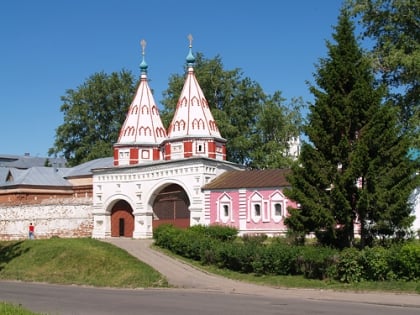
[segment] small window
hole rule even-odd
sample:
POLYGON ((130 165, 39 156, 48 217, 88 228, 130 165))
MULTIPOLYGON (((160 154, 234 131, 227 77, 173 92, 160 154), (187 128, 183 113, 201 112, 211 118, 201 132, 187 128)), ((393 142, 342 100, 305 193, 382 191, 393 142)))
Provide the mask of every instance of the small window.
POLYGON ((204 153, 205 151, 205 146, 204 142, 200 141, 201 142, 196 143, 195 148, 196 148, 196 152, 199 153, 204 153))
POLYGON ((229 206, 227 205, 223 205, 224 216, 227 217, 229 216, 229 206))
POLYGON ((275 216, 282 216, 282 208, 280 203, 277 203, 274 205, 275 209, 275 216))
POLYGON ((254 212, 257 217, 261 216, 261 206, 259 204, 255 204, 254 207, 255 212, 254 212))

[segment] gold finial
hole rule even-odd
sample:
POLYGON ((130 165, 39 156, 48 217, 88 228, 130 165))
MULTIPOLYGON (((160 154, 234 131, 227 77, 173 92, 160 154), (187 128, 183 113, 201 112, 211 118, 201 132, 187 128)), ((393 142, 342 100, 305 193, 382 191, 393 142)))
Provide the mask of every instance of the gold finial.
POLYGON ((145 53, 145 48, 147 43, 146 42, 143 38, 140 43, 142 48, 142 55, 146 54, 145 53))
POLYGON ((193 37, 192 34, 189 34, 188 36, 189 44, 190 49, 192 46, 193 37))

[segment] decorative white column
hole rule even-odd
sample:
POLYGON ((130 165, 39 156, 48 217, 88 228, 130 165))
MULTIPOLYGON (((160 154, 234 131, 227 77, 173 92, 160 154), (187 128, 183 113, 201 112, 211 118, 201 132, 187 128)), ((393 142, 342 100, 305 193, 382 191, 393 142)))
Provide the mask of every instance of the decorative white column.
POLYGON ((92 233, 92 238, 96 238, 101 239, 106 238, 111 236, 111 221, 110 214, 108 213, 94 213, 94 219, 93 217, 94 225, 92 233))
POLYGON ((134 217, 134 225, 133 238, 136 239, 145 239, 152 238, 153 236, 153 216, 152 212, 148 212, 144 211, 145 212, 139 212, 133 213, 134 217))
POLYGON ((199 224, 204 225, 205 225, 204 212, 204 208, 203 210, 204 205, 202 206, 197 207, 191 206, 189 207, 190 215, 190 226, 199 225, 199 224))

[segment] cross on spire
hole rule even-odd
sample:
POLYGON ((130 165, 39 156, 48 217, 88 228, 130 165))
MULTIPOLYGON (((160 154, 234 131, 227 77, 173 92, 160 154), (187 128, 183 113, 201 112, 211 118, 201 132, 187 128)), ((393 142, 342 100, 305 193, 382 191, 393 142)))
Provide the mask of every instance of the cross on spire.
POLYGON ((192 34, 190 34, 186 37, 188 37, 189 42, 189 46, 191 49, 192 45, 193 38, 192 34))
POLYGON ((142 55, 146 54, 145 53, 145 48, 147 44, 145 40, 143 38, 140 43, 140 44, 142 48, 142 55))
POLYGON ((146 42, 143 38, 140 42, 140 44, 142 48, 142 61, 140 65, 140 67, 142 75, 146 75, 148 66, 145 60, 145 48, 147 43, 146 42))

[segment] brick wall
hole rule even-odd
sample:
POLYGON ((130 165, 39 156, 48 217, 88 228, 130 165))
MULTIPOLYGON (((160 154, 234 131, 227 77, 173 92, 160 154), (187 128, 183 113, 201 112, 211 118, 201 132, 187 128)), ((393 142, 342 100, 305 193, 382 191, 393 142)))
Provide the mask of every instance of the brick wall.
POLYGON ((65 237, 69 238, 78 237, 91 237, 93 228, 92 197, 73 198, 47 198, 40 200, 36 204, 30 203, 16 203, 0 204, 0 240, 10 240, 23 239, 28 237, 28 225, 32 222, 35 227, 35 238, 65 237))

